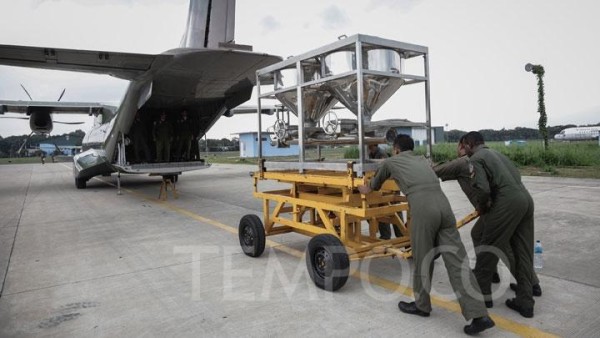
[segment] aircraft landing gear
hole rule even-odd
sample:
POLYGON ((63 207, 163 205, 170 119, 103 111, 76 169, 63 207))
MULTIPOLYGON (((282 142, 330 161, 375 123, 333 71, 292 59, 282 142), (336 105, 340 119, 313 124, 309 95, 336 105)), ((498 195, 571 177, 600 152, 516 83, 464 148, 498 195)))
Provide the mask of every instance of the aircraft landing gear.
POLYGON ((121 183, 120 172, 118 172, 117 175, 117 189, 118 187, 117 195, 122 195, 121 188, 121 183))
POLYGON ((78 190, 79 189, 84 189, 86 188, 86 184, 87 180, 86 178, 75 178, 75 184, 78 190))

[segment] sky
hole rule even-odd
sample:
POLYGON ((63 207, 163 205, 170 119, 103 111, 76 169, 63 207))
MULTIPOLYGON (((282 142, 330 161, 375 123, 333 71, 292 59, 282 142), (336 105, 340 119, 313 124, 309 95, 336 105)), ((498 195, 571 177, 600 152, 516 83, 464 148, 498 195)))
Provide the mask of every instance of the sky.
MULTIPOLYGON (((287 57, 300 54, 333 42, 341 35, 365 34, 429 47, 430 57, 431 113, 433 125, 462 130, 496 129, 520 127, 537 128, 537 84, 535 75, 524 70, 525 63, 541 64, 546 72, 544 79, 548 125, 600 123, 600 46, 598 42, 600 2, 593 0, 566 1, 562 0, 375 0, 353 1, 313 0, 236 0, 236 43, 252 45, 255 51, 287 57)), ((179 45, 187 18, 188 0, 0 0, 0 44, 5 44, 157 54, 179 45)), ((0 66, 0 100, 29 100, 19 84, 25 86, 34 100, 56 100, 65 87, 67 92, 61 101, 85 101, 119 104, 128 82, 107 76, 0 66)), ((405 118, 419 123, 425 120, 423 85, 413 85, 400 88, 372 119, 405 118)), ((208 138, 231 138, 234 133, 257 130, 256 115, 220 119, 207 134, 208 138)), ((27 121, 0 119, 0 137, 30 133, 27 121)), ((87 129, 91 124, 90 117, 54 117, 66 121, 85 121, 84 126, 56 126, 53 133, 59 134, 76 129, 87 129)), ((256 105, 256 98, 248 103, 256 105)))

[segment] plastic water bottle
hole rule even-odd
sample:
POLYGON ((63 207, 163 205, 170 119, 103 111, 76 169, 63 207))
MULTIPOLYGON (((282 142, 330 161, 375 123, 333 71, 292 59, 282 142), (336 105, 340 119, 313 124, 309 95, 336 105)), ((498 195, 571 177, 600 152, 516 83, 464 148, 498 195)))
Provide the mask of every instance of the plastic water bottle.
POLYGON ((542 269, 544 264, 543 257, 543 250, 542 245, 540 240, 537 240, 534 247, 534 269, 538 271, 542 269))

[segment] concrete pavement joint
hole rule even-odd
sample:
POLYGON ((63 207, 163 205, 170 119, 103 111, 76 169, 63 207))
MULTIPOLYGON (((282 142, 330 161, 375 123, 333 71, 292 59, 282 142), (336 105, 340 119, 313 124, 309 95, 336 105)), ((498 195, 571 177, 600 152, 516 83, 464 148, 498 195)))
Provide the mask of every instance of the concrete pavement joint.
POLYGON ((0 291, 0 299, 4 294, 4 287, 5 287, 8 274, 11 260, 13 253, 15 245, 21 219, 22 215, 28 195, 31 184, 31 179, 32 173, 30 170, 30 176, 23 200, 23 201, 19 215, 16 225, 15 233, 13 237, 13 240, 7 264, 3 282, 0 291))
POLYGON ((117 277, 125 276, 127 275, 162 269, 163 268, 173 267, 185 265, 190 264, 196 262, 195 260, 165 265, 138 270, 108 275, 85 279, 63 283, 55 284, 43 287, 25 290, 20 291, 12 293, 5 294, 5 296, 12 296, 32 292, 54 288, 69 285, 73 285, 86 282, 95 281, 117 277))
POLYGON ((566 278, 548 274, 544 274, 538 273, 536 274, 541 275, 546 277, 553 278, 559 280, 573 283, 585 286, 590 287, 597 289, 600 289, 600 286, 591 284, 566 278))

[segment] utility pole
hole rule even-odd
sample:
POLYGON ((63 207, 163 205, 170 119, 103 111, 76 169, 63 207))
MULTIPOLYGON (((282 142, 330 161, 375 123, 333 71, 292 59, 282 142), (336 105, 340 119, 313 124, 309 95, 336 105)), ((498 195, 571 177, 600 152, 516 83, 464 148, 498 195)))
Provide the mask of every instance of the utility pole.
POLYGON ((545 109, 544 96, 544 89, 543 78, 545 71, 542 65, 534 65, 530 63, 525 65, 525 69, 527 72, 531 72, 537 76, 538 84, 538 111, 540 115, 538 123, 538 127, 544 141, 544 150, 548 150, 548 134, 546 125, 547 123, 547 117, 545 109))

